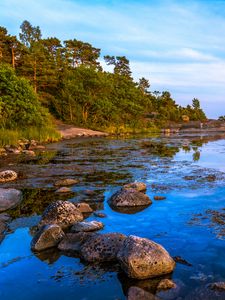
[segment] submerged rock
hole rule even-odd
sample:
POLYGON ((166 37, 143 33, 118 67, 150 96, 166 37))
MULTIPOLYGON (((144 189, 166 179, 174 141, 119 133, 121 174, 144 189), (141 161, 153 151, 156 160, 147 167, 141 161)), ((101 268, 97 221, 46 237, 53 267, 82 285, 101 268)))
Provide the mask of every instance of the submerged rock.
POLYGON ((51 225, 46 225, 41 228, 34 237, 31 242, 31 249, 34 251, 42 251, 49 248, 57 246, 58 244, 63 238, 65 234, 64 233, 60 226, 56 225, 57 224, 53 224, 51 225))
POLYGON ((94 212, 94 214, 96 217, 103 218, 107 217, 107 215, 105 213, 101 212, 94 212))
POLYGON ((209 284, 209 286, 208 286, 211 290, 224 291, 225 291, 225 282, 216 282, 209 284))
POLYGON ((133 189, 139 192, 145 192, 147 188, 146 184, 142 182, 132 182, 134 183, 130 183, 123 186, 123 189, 133 189))
POLYGON ((80 222, 73 225, 71 229, 71 232, 87 232, 96 231, 101 229, 105 226, 104 225, 102 222, 94 221, 82 221, 84 222, 80 222))
POLYGON ((17 179, 18 176, 16 172, 11 170, 6 170, 1 172, 0 173, 0 183, 4 183, 9 181, 13 181, 13 180, 17 179))
POLYGON ((154 200, 165 200, 167 198, 164 196, 154 196, 154 200))
POLYGON ((118 252, 121 248, 123 244, 126 237, 125 235, 118 233, 109 233, 105 234, 96 234, 92 236, 82 245, 81 250, 81 255, 83 259, 89 262, 97 262, 116 261, 118 252))
POLYGON ((128 291, 127 300, 160 300, 160 299, 151 293, 144 290, 138 287, 134 286, 131 286, 128 291))
POLYGON ((7 228, 7 223, 11 218, 8 214, 4 213, 3 213, 1 214, 0 215, 0 243, 4 238, 5 234, 4 234, 7 228))
POLYGON ((166 289, 176 288, 176 285, 172 280, 168 279, 162 279, 159 283, 157 287, 158 290, 168 290, 166 289))
POLYGON ((83 220, 83 216, 82 214, 71 202, 67 201, 62 201, 60 200, 50 204, 45 210, 42 216, 42 218, 38 225, 39 228, 43 226, 43 225, 52 224, 56 224, 60 226, 61 228, 65 229, 73 225, 74 223, 79 222, 83 220))
POLYGON ((81 246, 87 241, 87 239, 94 235, 92 234, 94 233, 86 232, 81 232, 77 233, 70 233, 66 234, 62 241, 59 243, 58 248, 60 251, 67 252, 71 254, 75 254, 75 255, 79 254, 81 250, 81 246))
POLYGON ((93 212, 93 210, 90 206, 89 204, 85 203, 78 203, 73 205, 75 205, 75 206, 80 212, 85 213, 89 213, 93 212))
POLYGON ((18 204, 19 204, 22 199, 22 192, 18 190, 9 188, 9 189, 0 188, 0 212, 7 210, 14 207, 18 204))
POLYGON ((55 191, 57 192, 55 193, 70 193, 71 191, 71 189, 67 187, 61 187, 55 191))
POLYGON ((68 186, 73 185, 78 183, 78 180, 69 178, 67 179, 63 179, 59 180, 54 183, 55 186, 68 186))
POLYGON ((148 239, 135 236, 130 236, 125 239, 123 246, 118 253, 117 256, 118 259, 122 268, 129 277, 139 279, 143 279, 150 278, 163 275, 168 274, 172 272, 175 266, 175 262, 166 250, 160 245, 148 239))
POLYGON ((115 207, 123 207, 142 206, 147 206, 151 204, 152 202, 149 197, 145 194, 141 192, 139 192, 134 189, 130 189, 126 190, 127 189, 122 189, 111 196, 111 197, 108 201, 109 205, 115 207))

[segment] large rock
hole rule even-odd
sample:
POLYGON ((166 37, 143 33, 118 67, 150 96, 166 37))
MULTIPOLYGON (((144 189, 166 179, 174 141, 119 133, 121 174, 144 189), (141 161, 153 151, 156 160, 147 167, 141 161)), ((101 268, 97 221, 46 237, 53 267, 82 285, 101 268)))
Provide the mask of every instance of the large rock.
POLYGON ((89 262, 99 262, 112 261, 116 261, 117 255, 118 252, 123 245, 123 243, 126 237, 125 235, 118 233, 110 233, 106 234, 96 234, 92 236, 82 245, 81 250, 81 255, 83 259, 89 262))
POLYGON ((145 192, 147 188, 146 184, 142 182, 132 182, 134 183, 130 183, 123 186, 123 189, 133 189, 139 192, 145 192))
POLYGON ((103 228, 104 226, 102 222, 96 221, 82 221, 84 222, 79 222, 74 224, 71 229, 71 232, 90 232, 99 230, 103 228))
POLYGON ((43 226, 44 225, 51 224, 55 224, 59 225, 62 229, 65 229, 73 225, 74 223, 79 222, 83 220, 83 216, 82 214, 71 202, 67 201, 63 201, 59 200, 50 204, 43 213, 42 218, 38 225, 39 228, 43 226))
POLYGON ((10 181, 12 181, 18 178, 16 177, 18 176, 16 172, 11 170, 7 170, 0 172, 0 183, 4 183, 10 181))
POLYGON ((0 188, 0 212, 7 210, 14 207, 18 204, 19 204, 22 199, 22 192, 18 190, 9 188, 9 189, 0 188))
POLYGON ((167 274, 172 272, 175 266, 175 262, 166 250, 160 245, 148 239, 135 236, 130 236, 125 239, 123 246, 120 250, 117 255, 118 260, 122 268, 129 277, 139 279, 144 279, 151 278, 162 275, 167 274))
POLYGON ((55 186, 68 186, 73 185, 78 183, 78 180, 70 178, 66 179, 63 179, 59 180, 54 183, 55 186))
POLYGON ((139 192, 134 189, 122 189, 111 196, 111 197, 108 201, 109 205, 113 207, 128 207, 143 206, 147 206, 151 204, 152 202, 149 197, 145 194, 141 192, 139 192))
POLYGON ((87 232, 81 232, 79 233, 70 233, 66 234, 62 241, 59 243, 58 248, 61 251, 66 252, 70 254, 76 255, 80 253, 81 249, 81 247, 92 235, 93 237, 93 233, 87 232))
POLYGON ((34 237, 31 242, 31 249, 34 251, 42 251, 49 248, 57 246, 58 244, 63 238, 65 234, 64 233, 60 226, 56 225, 57 224, 53 224, 51 225, 46 225, 41 228, 34 237))

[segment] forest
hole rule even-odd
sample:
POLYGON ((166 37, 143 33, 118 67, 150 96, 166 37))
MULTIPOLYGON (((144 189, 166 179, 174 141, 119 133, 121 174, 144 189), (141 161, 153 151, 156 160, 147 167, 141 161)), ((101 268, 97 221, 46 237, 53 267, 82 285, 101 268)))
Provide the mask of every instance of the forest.
POLYGON ((168 91, 151 91, 151 86, 149 80, 145 78, 141 78, 136 82, 133 78, 128 58, 121 56, 105 55, 104 60, 107 65, 111 66, 112 72, 105 71, 101 65, 101 49, 95 47, 89 43, 75 39, 61 41, 56 37, 43 38, 39 26, 33 26, 29 21, 24 21, 20 27, 19 38, 9 34, 6 28, 0 26, 0 128, 6 130, 24 130, 28 128, 52 128, 53 119, 59 119, 67 123, 106 131, 111 133, 151 131, 165 126, 169 123, 191 120, 206 121, 206 116, 201 108, 199 99, 194 98, 191 104, 184 107, 177 104, 168 91))

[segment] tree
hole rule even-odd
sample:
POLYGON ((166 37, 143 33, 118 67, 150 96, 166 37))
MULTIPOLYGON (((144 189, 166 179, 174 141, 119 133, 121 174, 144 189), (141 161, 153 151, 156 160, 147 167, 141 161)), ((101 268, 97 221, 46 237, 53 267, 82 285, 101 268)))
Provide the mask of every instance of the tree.
POLYGON ((87 43, 74 39, 72 40, 68 40, 64 41, 65 49, 65 57, 68 62, 70 66, 74 68, 80 65, 84 65, 89 67, 93 67, 100 70, 100 63, 97 61, 100 55, 100 49, 93 47, 91 44, 87 43))
POLYGON ((128 77, 130 78, 132 73, 131 72, 129 64, 129 60, 124 56, 111 56, 107 55, 103 57, 107 65, 114 65, 114 74, 116 74, 128 77))
POLYGON ((149 80, 148 80, 143 77, 139 79, 138 86, 142 91, 142 92, 146 94, 147 93, 149 88, 150 88, 150 85, 149 80))

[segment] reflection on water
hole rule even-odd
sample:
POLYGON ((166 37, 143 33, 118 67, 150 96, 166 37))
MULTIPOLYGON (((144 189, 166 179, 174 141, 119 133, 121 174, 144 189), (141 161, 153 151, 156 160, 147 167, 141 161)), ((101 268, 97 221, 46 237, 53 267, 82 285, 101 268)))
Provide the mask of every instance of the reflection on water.
MULTIPOLYGON (((23 189, 23 201, 19 206, 9 211, 12 218, 8 233, 0 246, 0 297, 5 300, 50 299, 99 299, 125 299, 131 286, 138 287, 162 299, 204 299, 225 299, 224 294, 217 294, 206 287, 211 282, 224 280, 225 268, 224 237, 224 208, 225 178, 223 162, 225 158, 225 141, 223 136, 213 136, 178 135, 167 137, 135 137, 124 139, 77 139, 49 145, 46 152, 41 152, 35 157, 18 157, 10 156, 0 163, 2 170, 9 164, 20 174, 19 180, 1 186, 23 189), (94 210, 102 210, 107 216, 101 220, 105 226, 102 232, 119 232, 129 235, 131 234, 149 238, 161 244, 174 256, 179 256, 185 261, 189 262, 191 266, 178 263, 174 272, 171 276, 177 285, 176 289, 160 292, 156 289, 160 279, 144 280, 140 281, 130 280, 121 271, 118 266, 85 264, 75 257, 66 257, 54 248, 39 254, 32 254, 29 245, 40 215, 49 203, 58 199, 76 202, 83 201, 89 203, 94 210), (115 211, 108 206, 107 199, 124 184, 135 180, 147 183, 147 194, 152 199, 159 194, 167 198, 163 201, 154 201, 151 206, 133 211, 115 211), (73 193, 65 194, 55 193, 54 182, 64 178, 78 179, 78 183, 71 187, 73 193)), ((91 215, 88 219, 93 220, 98 217, 91 215)))

